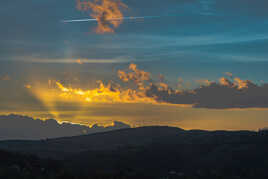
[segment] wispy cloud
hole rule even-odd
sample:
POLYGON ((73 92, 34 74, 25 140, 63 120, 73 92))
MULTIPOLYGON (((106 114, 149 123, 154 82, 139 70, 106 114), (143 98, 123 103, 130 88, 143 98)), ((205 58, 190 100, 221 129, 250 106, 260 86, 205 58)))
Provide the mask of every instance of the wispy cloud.
MULTIPOLYGON (((54 59, 38 58, 24 57, 23 59, 19 59, 19 61, 21 61, 31 63, 56 63, 69 64, 67 63, 74 64, 79 64, 96 63, 128 63, 132 61, 134 61, 134 59, 130 60, 132 59, 128 57, 117 58, 111 59, 85 59, 81 58, 73 59, 60 59, 62 58, 54 59)), ((17 60, 15 59, 14 59, 15 61, 17 60)))

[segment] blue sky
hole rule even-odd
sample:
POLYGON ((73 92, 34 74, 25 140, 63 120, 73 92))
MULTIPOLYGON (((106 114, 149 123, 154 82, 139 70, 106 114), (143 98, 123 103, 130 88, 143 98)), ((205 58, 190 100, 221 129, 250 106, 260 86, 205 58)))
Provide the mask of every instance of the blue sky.
POLYGON ((267 53, 268 25, 267 20, 268 12, 266 12, 267 2, 263 0, 238 0, 234 1, 228 0, 224 1, 216 0, 164 0, 166 1, 154 0, 141 1, 127 0, 123 1, 130 7, 125 13, 126 16, 134 16, 159 15, 164 17, 153 19, 147 19, 143 21, 130 21, 126 22, 116 30, 116 34, 112 35, 97 35, 92 31, 96 24, 94 23, 80 23, 64 24, 59 22, 64 19, 75 19, 88 17, 87 13, 81 13, 75 9, 75 0, 61 0, 55 1, 51 0, 41 1, 31 0, 27 1, 15 0, 1 2, 0 18, 2 23, 0 31, 0 36, 1 40, 0 44, 1 50, 0 60, 29 60, 30 58, 51 59, 58 60, 72 58, 105 59, 123 58, 140 61, 167 60, 178 61, 182 60, 205 61, 252 61, 266 61, 267 53), (174 15, 173 17, 164 15, 174 15))
MULTIPOLYGON (((125 21, 116 29, 114 34, 97 34, 93 31, 97 24, 93 22, 69 23, 62 23, 61 20, 88 18, 88 13, 79 12, 76 8, 76 0, 13 0, 0 2, 0 91, 0 112, 27 110, 32 114, 32 110, 40 112, 43 104, 25 89, 24 85, 34 81, 40 83, 45 82, 49 79, 71 82, 80 82, 81 87, 93 86, 97 80, 107 81, 116 79, 116 70, 127 68, 130 62, 137 63, 140 69, 151 72, 156 79, 160 73, 164 75, 166 80, 172 87, 176 86, 179 76, 190 83, 185 86, 191 88, 199 85, 194 81, 207 79, 214 81, 224 76, 225 72, 230 72, 244 80, 248 79, 258 84, 268 81, 268 20, 268 0, 122 0, 130 8, 124 11, 124 16, 162 16, 158 18, 125 21), (73 62, 77 59, 84 59, 87 63, 80 65, 73 62)), ((243 115, 244 111, 233 112, 223 111, 214 115, 215 110, 195 109, 190 109, 189 113, 185 110, 190 121, 197 118, 202 122, 195 123, 197 127, 206 124, 201 121, 208 118, 212 120, 217 116, 224 121, 209 129, 219 128, 225 121, 225 115, 230 114, 229 119, 240 118, 236 121, 238 127, 245 116, 249 122, 244 128, 249 128, 258 116, 262 121, 257 126, 267 125, 266 111, 261 112, 253 111, 251 116, 243 115), (198 112, 192 117, 192 110, 198 112)), ((123 105, 117 108, 109 107, 107 115, 101 116, 105 107, 98 108, 101 114, 91 117, 92 112, 82 117, 88 119, 113 120, 124 119, 133 115, 133 107, 128 107, 129 111, 126 115, 120 116, 125 110, 123 105), (118 113, 110 119, 110 111, 118 113)), ((145 120, 143 115, 150 113, 151 117, 149 121, 156 119, 154 113, 161 110, 146 108, 142 107, 135 107, 140 110, 140 119, 145 120)), ((177 116, 183 113, 184 109, 172 107, 176 112, 170 113, 176 122, 177 116)), ((188 121, 185 127, 190 128, 195 127, 188 121)), ((163 108, 164 113, 169 113, 169 106, 163 108)))
POLYGON ((5 61, 47 63, 56 63, 79 59, 86 59, 90 62, 109 63, 127 63, 132 62, 141 64, 155 73, 163 73, 173 80, 177 79, 178 75, 190 80, 196 80, 193 78, 201 78, 216 79, 228 70, 238 76, 257 81, 266 81, 265 77, 267 73, 263 67, 267 65, 268 50, 268 13, 266 9, 268 3, 264 0, 224 0, 148 0, 144 1, 130 0, 124 0, 130 9, 124 11, 124 16, 162 16, 160 18, 126 21, 117 29, 115 34, 109 34, 101 35, 94 33, 95 22, 88 22, 64 24, 60 20, 86 18, 89 14, 76 11, 76 0, 49 0, 43 1, 30 0, 26 1, 15 0, 0 2, 0 19, 2 23, 0 30, 0 62, 5 61))

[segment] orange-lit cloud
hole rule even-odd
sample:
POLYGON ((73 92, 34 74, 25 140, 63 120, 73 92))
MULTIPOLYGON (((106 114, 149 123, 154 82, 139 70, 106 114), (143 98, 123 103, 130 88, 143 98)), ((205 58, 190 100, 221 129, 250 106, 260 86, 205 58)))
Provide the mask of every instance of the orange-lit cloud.
POLYGON ((243 80, 237 77, 233 78, 233 82, 228 79, 224 77, 223 77, 219 79, 219 84, 224 86, 237 88, 239 90, 246 88, 248 88, 248 85, 253 84, 251 81, 247 80, 243 80))
POLYGON ((223 86, 232 86, 233 85, 231 81, 224 77, 221 77, 219 80, 219 84, 223 86))
POLYGON ((81 65, 83 64, 83 61, 81 59, 77 59, 76 62, 77 63, 81 65))
POLYGON ((159 90, 167 91, 169 88, 168 84, 161 82, 159 84, 159 90))
POLYGON ((149 76, 151 76, 149 72, 144 72, 146 71, 140 70, 138 69, 136 64, 130 64, 129 67, 130 72, 127 72, 122 70, 118 70, 118 76, 122 81, 126 82, 133 81, 137 84, 143 83, 144 81, 148 81, 152 78, 149 76))
MULTIPOLYGON (((48 87, 35 85, 26 87, 50 110, 56 112, 55 108, 56 104, 63 103, 76 103, 77 105, 82 107, 86 104, 104 104, 127 103, 164 104, 191 106, 198 108, 230 109, 233 108, 268 108, 268 84, 257 85, 248 80, 243 80, 237 77, 230 79, 223 77, 216 82, 205 80, 200 81, 200 87, 193 89, 174 89, 164 82, 163 83, 164 75, 159 81, 154 81, 150 73, 138 68, 136 64, 130 64, 127 70, 118 70, 117 74, 121 82, 110 82, 106 83, 101 81, 98 82, 99 86, 96 88, 83 88, 79 86, 80 80, 78 84, 64 81, 54 80, 48 80, 48 87)), ((181 78, 179 81, 182 86, 184 84, 181 78)), ((57 112, 52 115, 57 116, 57 112)))
MULTIPOLYGON (((146 91, 149 87, 150 83, 145 83, 144 80, 150 80, 150 74, 142 70, 138 69, 136 65, 131 64, 127 70, 120 70, 125 73, 129 81, 126 83, 122 80, 123 84, 115 83, 105 83, 101 81, 98 81, 98 88, 80 88, 79 84, 75 84, 70 82, 56 80, 52 79, 48 80, 47 84, 41 84, 36 81, 31 83, 31 86, 25 86, 38 101, 46 108, 50 115, 54 118, 60 118, 60 109, 63 106, 75 106, 75 108, 84 109, 91 105, 101 104, 130 103, 159 104, 163 103, 156 101, 155 97, 150 97, 146 95, 146 91), (128 87, 132 84, 132 88, 128 87)), ((72 113, 73 116, 77 114, 72 113)))
POLYGON ((64 86, 61 82, 56 82, 57 87, 61 90, 60 96, 69 99, 75 98, 83 100, 87 102, 96 103, 159 103, 152 97, 148 97, 146 94, 146 90, 150 87, 148 82, 151 78, 149 73, 142 70, 138 69, 136 64, 130 64, 128 70, 118 70, 118 78, 123 82, 128 84, 132 82, 134 85, 133 89, 129 87, 123 88, 120 84, 112 83, 108 83, 106 86, 102 81, 98 81, 99 87, 94 89, 84 89, 69 87, 64 86))
POLYGON ((11 80, 11 77, 8 75, 2 75, 4 76, 0 76, 0 80, 7 81, 11 80))
POLYGON ((80 89, 78 88, 66 87, 62 84, 59 82, 57 82, 58 87, 61 91, 61 92, 60 96, 66 99, 75 100, 75 99, 84 101, 90 103, 157 103, 155 99, 146 96, 143 91, 131 89, 116 88, 111 85, 112 84, 105 85, 101 82, 99 82, 99 87, 94 89, 86 90, 80 89))
POLYGON ((197 80, 195 81, 201 85, 204 85, 209 86, 212 82, 206 79, 204 80, 197 80))
POLYGON ((101 34, 104 33, 113 33, 115 28, 119 27, 120 23, 121 25, 123 21, 123 16, 122 9, 126 9, 127 5, 123 3, 119 0, 99 0, 89 1, 87 0, 83 1, 77 0, 77 9, 81 11, 91 11, 90 16, 96 19, 98 23, 98 27, 96 28, 96 32, 101 34))
POLYGON ((241 80, 241 79, 237 77, 235 78, 234 79, 234 83, 237 87, 239 89, 248 88, 248 86, 251 82, 248 80, 241 80))
POLYGON ((23 86, 26 87, 24 88, 30 89, 33 87, 29 84, 27 84, 23 86))

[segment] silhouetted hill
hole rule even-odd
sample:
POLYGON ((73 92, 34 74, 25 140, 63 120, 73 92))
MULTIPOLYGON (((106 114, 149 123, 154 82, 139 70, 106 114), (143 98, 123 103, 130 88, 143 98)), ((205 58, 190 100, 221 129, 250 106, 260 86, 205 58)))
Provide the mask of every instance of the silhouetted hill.
POLYGON ((31 140, 37 140, 49 138, 53 138, 71 136, 76 136, 85 134, 89 134, 108 131, 121 129, 126 128, 130 128, 130 126, 121 122, 114 121, 114 125, 106 127, 99 126, 96 124, 91 127, 91 128, 87 126, 83 125, 69 123, 65 123, 59 124, 56 120, 52 119, 45 120, 35 119, 26 116, 14 115, 8 115, 6 116, 0 116, 0 140, 12 140, 16 139, 31 140))
POLYGON ((65 168, 75 173, 83 174, 96 173, 115 173, 122 172, 128 175, 141 174, 145 174, 149 176, 166 176, 169 172, 192 178, 220 178, 219 176, 223 176, 227 178, 263 178, 268 177, 266 170, 268 166, 268 157, 266 153, 268 149, 268 136, 257 132, 247 131, 208 131, 194 130, 188 131, 177 128, 167 127, 143 127, 141 128, 124 129, 113 131, 73 137, 69 137, 37 141, 6 141, 0 142, 0 148, 18 152, 34 154, 44 158, 50 158, 62 160, 65 168))
POLYGON ((178 128, 164 127, 141 127, 143 128, 124 129, 107 132, 85 135, 80 136, 59 138, 43 140, 39 141, 23 141, 19 140, 15 141, 4 141, 0 142, 0 148, 11 150, 30 152, 45 157, 55 157, 60 158, 66 155, 92 150, 98 151, 99 150, 103 151, 108 150, 115 150, 122 147, 135 146, 145 146, 150 144, 154 142, 168 142, 172 143, 175 136, 182 134, 183 130, 178 128))
POLYGON ((30 155, 24 155, 0 150, 0 178, 11 179, 25 178, 30 179, 46 179, 51 178, 57 175, 60 176, 62 168, 62 166, 60 162, 54 160, 40 159, 37 157, 30 155))

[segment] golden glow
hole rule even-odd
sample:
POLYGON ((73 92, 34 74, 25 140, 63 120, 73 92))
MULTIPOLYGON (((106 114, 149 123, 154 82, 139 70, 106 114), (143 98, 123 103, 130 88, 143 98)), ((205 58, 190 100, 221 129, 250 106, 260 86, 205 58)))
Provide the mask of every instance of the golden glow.
MULTIPOLYGON (((162 81, 158 82, 151 79, 151 74, 140 69, 135 64, 131 64, 126 70, 118 70, 118 76, 122 83, 106 83, 99 81, 97 88, 80 86, 82 82, 76 83, 67 82, 63 77, 62 81, 50 79, 46 82, 38 80, 37 78, 29 80, 26 84, 30 84, 30 88, 23 87, 24 90, 30 92, 30 96, 37 99, 38 103, 29 101, 27 105, 25 100, 19 100, 9 104, 5 103, 0 107, 0 112, 6 114, 14 111, 18 114, 22 114, 42 119, 53 118, 59 121, 65 121, 88 125, 98 124, 106 126, 111 124, 114 121, 120 121, 129 124, 133 127, 156 125, 162 125, 181 127, 187 129, 203 129, 210 130, 223 129, 228 130, 251 129, 255 130, 268 125, 267 119, 268 109, 263 108, 249 109, 210 109, 192 108, 192 105, 170 104, 160 103, 153 97, 148 97, 146 94, 147 89, 151 87, 152 83, 160 90, 169 91, 169 86, 162 81)), ((235 79, 228 81, 224 78, 221 84, 227 84, 238 89, 235 79)))
POLYGON ((237 77, 233 79, 235 80, 234 81, 237 86, 238 89, 248 88, 248 85, 249 81, 247 80, 241 80, 241 79, 237 77))
POLYGON ((81 59, 77 59, 76 62, 77 63, 81 65, 83 64, 83 61, 81 59))
POLYGON ((219 83, 224 86, 228 86, 231 87, 232 85, 232 84, 227 78, 223 77, 222 76, 219 80, 219 83))
POLYGON ((29 84, 26 84, 24 87, 28 89, 31 89, 33 87, 29 84))
POLYGON ((154 104, 158 103, 154 97, 147 97, 146 90, 149 86, 145 84, 150 80, 150 73, 144 71, 137 68, 137 65, 133 64, 130 64, 128 70, 129 71, 118 70, 118 77, 124 82, 133 82, 135 86, 133 89, 128 87, 125 89, 119 84, 114 84, 108 83, 106 86, 102 81, 98 81, 99 87, 94 89, 86 89, 86 90, 78 88, 68 87, 64 86, 61 82, 57 81, 55 82, 56 86, 61 92, 59 96, 66 99, 71 101, 76 100, 88 102, 93 103, 150 103, 154 104))
POLYGON ((66 87, 59 82, 56 82, 57 85, 61 92, 60 96, 66 99, 72 99, 70 100, 76 99, 85 100, 83 101, 94 103, 157 103, 155 99, 153 98, 147 97, 144 93, 144 92, 131 89, 121 90, 123 89, 118 88, 114 88, 109 84, 105 86, 103 82, 99 82, 99 87, 95 89, 87 90, 83 90, 78 88, 66 87))
MULTIPOLYGON (((44 118, 42 119, 54 118, 59 121, 63 121, 76 123, 91 126, 95 123, 104 126, 112 125, 113 121, 119 121, 131 125, 132 127, 149 126, 158 125, 180 127, 186 129, 222 130, 258 130, 258 128, 262 128, 268 125, 267 117, 268 113, 268 109, 241 109, 237 110, 213 109, 187 108, 174 105, 137 104, 133 103, 127 104, 95 104, 87 103, 86 110, 75 108, 75 105, 71 109, 67 103, 57 105, 64 105, 63 109, 57 108, 58 117, 56 118, 50 114, 46 114, 45 111, 36 111, 32 109, 19 111, 15 113, 18 114, 27 115, 36 118, 44 118)), ((0 111, 0 114, 6 114, 12 112, 6 112, 0 111)))
MULTIPOLYGON (((151 87, 151 77, 150 73, 144 71, 137 68, 137 65, 133 64, 130 64, 128 70, 118 70, 118 77, 122 80, 123 84, 121 85, 118 83, 111 83, 105 84, 101 81, 98 81, 98 88, 86 89, 80 88, 70 84, 67 85, 62 82, 55 80, 48 80, 47 84, 43 84, 35 82, 31 82, 31 88, 27 88, 30 93, 42 104, 53 118, 59 119, 63 119, 65 115, 66 111, 70 111, 73 118, 78 118, 79 115, 80 117, 83 110, 88 114, 89 109, 98 104, 102 105, 117 104, 147 104, 171 106, 182 107, 186 108, 188 107, 192 107, 192 105, 176 104, 167 104, 162 102, 158 102, 155 97, 148 97, 146 94, 147 89, 151 87), (126 85, 124 88, 124 83, 126 85)), ((159 88, 166 90, 168 89, 168 85, 163 83, 159 83, 159 88)))
MULTIPOLYGON (((249 80, 243 80, 237 77, 233 78, 233 81, 231 81, 224 77, 223 77, 219 79, 219 83, 224 86, 232 87, 236 87, 239 90, 243 89, 248 88, 248 86, 250 82, 249 80)), ((227 73, 227 75, 231 76, 232 74, 227 73)))

